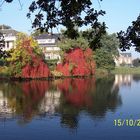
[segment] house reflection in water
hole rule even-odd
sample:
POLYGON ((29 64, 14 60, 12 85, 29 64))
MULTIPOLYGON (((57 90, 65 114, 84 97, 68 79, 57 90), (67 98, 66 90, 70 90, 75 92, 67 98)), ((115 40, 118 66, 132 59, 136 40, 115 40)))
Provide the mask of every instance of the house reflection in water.
POLYGON ((5 117, 10 115, 11 113, 11 116, 14 112, 14 110, 8 105, 8 101, 7 97, 4 97, 4 95, 2 91, 0 91, 0 116, 4 115, 5 117))
POLYGON ((41 103, 39 109, 41 114, 42 113, 47 113, 51 115, 55 113, 56 112, 56 108, 58 108, 60 103, 60 98, 61 94, 60 91, 47 91, 45 94, 45 95, 41 103))
POLYGON ((115 75, 115 77, 114 84, 112 90, 112 91, 116 88, 122 86, 127 86, 131 87, 131 83, 133 79, 133 76, 131 75, 124 75, 119 74, 115 75))

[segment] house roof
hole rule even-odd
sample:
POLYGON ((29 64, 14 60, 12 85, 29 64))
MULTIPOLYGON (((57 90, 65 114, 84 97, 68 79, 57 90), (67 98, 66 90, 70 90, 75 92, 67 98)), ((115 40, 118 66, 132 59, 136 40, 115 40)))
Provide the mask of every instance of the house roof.
POLYGON ((54 39, 58 40, 60 36, 60 34, 42 34, 40 35, 35 37, 35 39, 38 39, 36 40, 41 39, 54 39))
POLYGON ((11 27, 7 25, 3 25, 5 24, 1 25, 0 26, 0 30, 5 29, 11 29, 11 27))
POLYGON ((56 43, 50 44, 44 43, 46 44, 39 44, 40 47, 57 47, 56 43))
POLYGON ((121 53, 119 54, 125 57, 132 57, 132 54, 130 53, 121 53))
POLYGON ((53 43, 45 43, 47 42, 41 43, 38 45, 41 47, 47 47, 45 46, 50 47, 54 47, 58 46, 56 45, 60 37, 60 34, 42 34, 40 35, 35 37, 36 40, 40 40, 45 39, 43 40, 48 39, 55 39, 55 42, 53 43))
POLYGON ((16 36, 18 32, 18 31, 11 29, 2 29, 4 30, 0 30, 0 32, 6 36, 16 36))
POLYGON ((16 36, 18 32, 19 31, 17 31, 13 29, 9 26, 5 25, 0 25, 0 33, 4 34, 6 36, 16 36))

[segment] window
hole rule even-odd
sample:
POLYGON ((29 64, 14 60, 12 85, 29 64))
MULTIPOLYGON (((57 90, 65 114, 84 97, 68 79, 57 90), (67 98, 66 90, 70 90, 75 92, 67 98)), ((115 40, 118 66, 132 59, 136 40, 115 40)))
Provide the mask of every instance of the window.
POLYGON ((50 56, 46 56, 46 59, 49 60, 50 58, 50 56))
POLYGON ((9 48, 9 41, 7 41, 7 48, 9 48))

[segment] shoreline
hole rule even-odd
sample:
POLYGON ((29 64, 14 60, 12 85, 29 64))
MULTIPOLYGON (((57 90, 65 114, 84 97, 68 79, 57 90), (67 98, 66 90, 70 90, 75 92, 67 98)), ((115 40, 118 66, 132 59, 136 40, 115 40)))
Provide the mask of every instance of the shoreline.
POLYGON ((11 77, 7 75, 2 75, 1 73, 0 77, 0 81, 23 81, 38 80, 55 80, 59 79, 74 78, 72 79, 77 78, 83 78, 96 77, 94 78, 102 77, 106 77, 110 75, 120 74, 124 75, 127 74, 140 75, 140 67, 133 68, 127 67, 119 67, 115 68, 116 69, 110 71, 110 74, 107 70, 103 69, 96 69, 96 71, 94 75, 87 75, 79 76, 81 75, 73 76, 51 76, 47 77, 33 78, 29 78, 15 77, 11 77))
POLYGON ((84 76, 61 76, 49 77, 35 78, 29 78, 15 77, 9 77, 11 76, 7 77, 9 76, 5 77, 0 77, 0 81, 22 81, 20 82, 25 81, 40 80, 49 80, 47 81, 51 80, 52 82, 52 80, 63 79, 69 78, 74 79, 82 79, 80 78, 85 79, 91 77, 95 77, 95 75, 86 75, 84 76))

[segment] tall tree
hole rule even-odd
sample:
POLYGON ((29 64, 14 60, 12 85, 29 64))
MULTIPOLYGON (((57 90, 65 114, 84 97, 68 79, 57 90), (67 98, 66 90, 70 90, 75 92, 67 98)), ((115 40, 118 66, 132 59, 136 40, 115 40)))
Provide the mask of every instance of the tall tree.
POLYGON ((47 0, 36 0, 38 1, 33 1, 29 8, 29 12, 27 15, 28 18, 31 18, 34 12, 35 14, 39 9, 39 12, 38 13, 34 15, 34 19, 32 24, 34 28, 39 28, 39 29, 48 31, 49 29, 52 30, 52 29, 57 27, 60 25, 61 25, 67 28, 66 29, 65 33, 67 36, 68 37, 73 39, 77 38, 78 34, 77 29, 74 27, 80 27, 89 25, 94 29, 105 29, 105 24, 98 21, 98 17, 101 15, 103 16, 105 13, 106 12, 101 10, 99 11, 95 10, 92 6, 92 1, 90 0, 47 0))
MULTIPOLYGON (((99 11, 98 11, 94 9, 92 4, 92 0, 35 0, 37 1, 34 0, 29 7, 29 13, 27 13, 27 17, 30 18, 34 17, 33 18, 32 27, 39 30, 49 32, 47 31, 52 31, 52 29, 60 26, 61 25, 65 27, 65 29, 66 27, 65 34, 68 38, 75 39, 78 37, 78 32, 77 28, 79 27, 86 26, 90 26, 94 31, 90 33, 92 34, 96 34, 96 39, 90 43, 96 43, 98 44, 100 40, 101 34, 105 32, 106 27, 105 23, 100 23, 98 19, 100 17, 98 16, 103 16, 105 13, 106 12, 101 10, 99 11)), ((8 3, 10 3, 14 0, 2 0, 8 3)), ((101 0, 96 0, 99 1, 103 1, 101 0)), ((20 2, 20 0, 19 0, 19 4, 20 2)), ((96 46, 98 45, 93 45, 96 46)))
POLYGON ((140 52, 140 15, 139 15, 136 20, 137 21, 133 21, 131 26, 128 27, 126 31, 121 31, 118 33, 118 37, 121 43, 120 42, 121 48, 121 50, 125 51, 126 49, 130 49, 131 46, 135 47, 135 50, 139 52, 140 52))
POLYGON ((136 60, 135 58, 132 62, 134 67, 140 67, 140 59, 138 57, 136 60))
POLYGON ((9 74, 12 76, 21 76, 22 70, 22 69, 26 64, 30 63, 32 66, 33 64, 32 54, 35 58, 35 56, 39 56, 43 57, 42 51, 41 50, 38 46, 37 41, 34 40, 31 36, 27 36, 27 35, 23 33, 19 33, 17 36, 16 44, 16 48, 12 49, 10 52, 10 57, 7 58, 7 60, 9 63, 9 74))
POLYGON ((116 34, 115 33, 111 34, 105 33, 107 34, 105 34, 101 37, 101 41, 100 42, 101 48, 110 53, 110 55, 114 56, 118 56, 119 54, 118 48, 119 49, 120 48, 120 44, 119 39, 118 39, 116 34))
POLYGON ((102 27, 99 29, 100 28, 95 29, 91 28, 85 31, 81 32, 82 36, 88 40, 89 46, 92 50, 96 50, 98 48, 102 47, 101 42, 101 38, 104 39, 102 38, 105 34, 106 36, 106 31, 104 27, 106 26, 104 26, 102 27))
POLYGON ((115 58, 118 54, 119 56, 118 48, 120 47, 119 44, 119 40, 117 38, 116 34, 110 34, 112 35, 106 34, 103 36, 102 37, 100 42, 101 47, 100 49, 96 49, 95 54, 95 59, 97 67, 98 68, 107 69, 109 71, 115 68, 114 56, 115 58))

